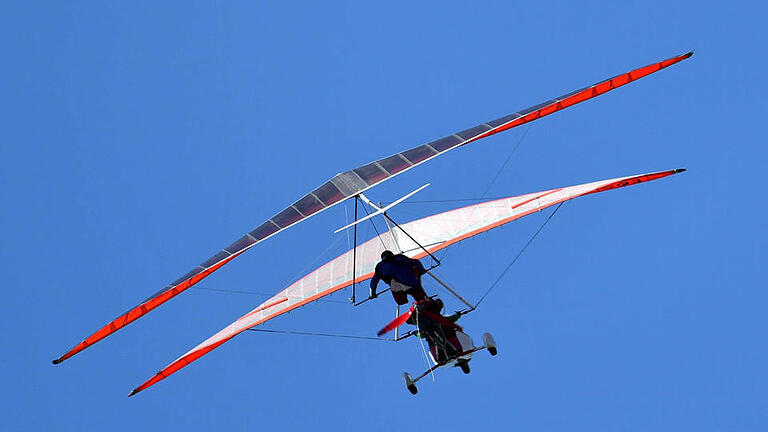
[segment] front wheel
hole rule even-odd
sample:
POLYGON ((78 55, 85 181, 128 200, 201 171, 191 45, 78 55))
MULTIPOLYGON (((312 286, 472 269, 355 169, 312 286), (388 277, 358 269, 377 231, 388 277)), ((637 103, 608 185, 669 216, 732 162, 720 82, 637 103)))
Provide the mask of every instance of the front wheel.
POLYGON ((459 362, 458 365, 461 369, 464 374, 469 374, 470 372, 470 367, 468 362, 459 362))

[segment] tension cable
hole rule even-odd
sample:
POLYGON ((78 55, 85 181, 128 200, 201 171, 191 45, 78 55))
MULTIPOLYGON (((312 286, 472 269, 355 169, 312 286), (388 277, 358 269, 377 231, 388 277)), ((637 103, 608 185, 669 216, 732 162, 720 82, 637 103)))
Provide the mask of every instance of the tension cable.
MULTIPOLYGON (((370 221, 376 233, 379 240, 384 248, 385 249, 387 249, 387 246, 385 245, 380 233, 379 232, 373 220, 373 218, 369 218, 370 221)), ((362 206, 362 207, 368 217, 370 215, 366 207, 367 206, 362 206)))
POLYGON ((533 126, 533 123, 529 123, 529 125, 519 139, 503 163, 499 168, 481 196, 477 198, 441 199, 433 200, 410 200, 405 202, 405 204, 437 203, 460 202, 474 201, 493 200, 507 198, 506 196, 502 197, 487 197, 488 192, 498 179, 526 137, 533 126))
MULTIPOLYGON (((267 293, 250 291, 236 290, 226 289, 210 288, 204 287, 194 286, 190 288, 192 289, 210 291, 226 293, 230 293, 243 294, 253 295, 265 297, 271 297, 275 296, 275 293, 267 293)), ((349 302, 339 300, 335 300, 325 299, 320 298, 312 301, 315 302, 322 302, 329 303, 346 304, 349 302)))
POLYGON ((482 195, 484 197, 487 195, 493 185, 497 180, 506 166, 509 162, 525 138, 532 127, 534 123, 529 123, 528 127, 519 139, 517 143, 499 169, 482 195))
POLYGON ((331 337, 341 338, 356 339, 368 340, 385 341, 395 341, 391 338, 384 338, 355 335, 336 334, 326 333, 304 332, 285 330, 262 329, 254 328, 249 328, 248 331, 260 332, 269 333, 290 334, 295 335, 314 336, 331 337))
POLYGON ((438 259, 421 244, 406 231, 386 213, 383 213, 384 217, 392 223, 396 227, 402 232, 425 252, 437 263, 429 269, 434 268, 440 265, 440 260, 438 259))
POLYGON ((495 281, 475 304, 476 309, 480 304, 493 289, 497 286, 500 281, 504 276, 520 257, 530 245, 533 241, 553 217, 565 201, 562 201, 548 217, 544 222, 532 236, 518 253, 501 273, 495 281))

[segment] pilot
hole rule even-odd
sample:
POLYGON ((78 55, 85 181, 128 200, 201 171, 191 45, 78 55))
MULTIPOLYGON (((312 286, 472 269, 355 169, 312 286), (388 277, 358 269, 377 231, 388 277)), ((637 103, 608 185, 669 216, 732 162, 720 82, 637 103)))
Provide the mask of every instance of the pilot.
POLYGON ((379 280, 382 280, 390 286, 394 300, 400 305, 405 305, 408 301, 408 295, 411 295, 416 301, 426 299, 426 294, 421 284, 421 277, 426 271, 424 267, 418 259, 411 259, 402 254, 395 255, 392 251, 386 250, 381 254, 381 261, 376 265, 374 275, 371 280, 370 285, 370 298, 377 297, 376 290, 379 280))

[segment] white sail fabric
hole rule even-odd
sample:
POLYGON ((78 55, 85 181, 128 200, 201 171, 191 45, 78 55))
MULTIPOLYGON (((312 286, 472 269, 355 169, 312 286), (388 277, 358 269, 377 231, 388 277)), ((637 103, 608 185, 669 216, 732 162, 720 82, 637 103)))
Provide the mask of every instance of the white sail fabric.
MULTIPOLYGON (((358 282, 370 279, 384 249, 384 245, 393 250, 401 249, 405 255, 419 259, 427 253, 401 231, 406 232, 432 253, 465 239, 500 226, 529 214, 570 199, 589 194, 618 188, 675 174, 684 170, 671 170, 661 172, 617 178, 485 202, 441 213, 401 225, 402 231, 395 227, 391 230, 356 247, 354 278, 358 282)), ((292 310, 351 285, 353 274, 353 251, 350 250, 306 275, 182 356, 133 392, 138 392, 164 378, 242 332, 292 310)))

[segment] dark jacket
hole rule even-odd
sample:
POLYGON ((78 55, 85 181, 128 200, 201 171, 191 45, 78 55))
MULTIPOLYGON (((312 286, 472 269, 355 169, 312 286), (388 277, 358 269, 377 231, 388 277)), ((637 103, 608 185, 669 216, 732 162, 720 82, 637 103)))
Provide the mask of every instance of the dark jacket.
POLYGON ((427 272, 419 260, 409 258, 401 253, 386 261, 381 261, 376 265, 374 275, 371 280, 370 285, 371 289, 374 293, 380 279, 389 284, 393 279, 405 285, 413 287, 420 287, 420 281, 419 277, 427 272))

